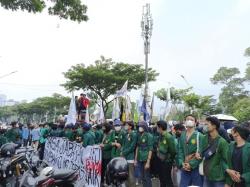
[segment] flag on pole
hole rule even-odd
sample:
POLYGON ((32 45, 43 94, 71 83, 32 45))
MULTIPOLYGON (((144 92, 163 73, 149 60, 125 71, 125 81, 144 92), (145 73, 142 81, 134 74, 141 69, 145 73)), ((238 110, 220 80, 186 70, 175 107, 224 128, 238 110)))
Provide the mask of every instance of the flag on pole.
POLYGON ((122 97, 127 95, 127 91, 128 81, 128 79, 124 84, 122 88, 118 91, 116 93, 116 97, 122 97))
POLYGON ((127 94, 126 99, 125 111, 126 117, 125 116, 126 120, 127 121, 131 120, 131 107, 132 109, 131 102, 130 98, 127 94))
POLYGON ((100 124, 104 123, 105 119, 103 108, 102 102, 100 99, 100 107, 97 120, 98 124, 100 124))
POLYGON ((170 86, 167 90, 167 101, 170 101, 171 99, 171 90, 170 86))
POLYGON ((89 116, 88 107, 86 108, 85 121, 83 122, 89 123, 90 121, 89 120, 89 116))
POLYGON ((76 109, 75 98, 73 93, 72 92, 72 96, 70 104, 68 113, 67 118, 66 125, 71 124, 75 125, 76 121, 77 114, 76 109))
POLYGON ((112 118, 113 120, 118 119, 120 119, 120 111, 119 102, 119 98, 115 98, 114 101, 113 107, 112 118))
POLYGON ((141 113, 143 113, 143 117, 144 121, 148 122, 150 117, 148 112, 147 109, 147 104, 145 99, 144 97, 143 102, 141 108, 141 113))
POLYGON ((153 92, 152 103, 151 101, 150 111, 151 109, 150 121, 152 121, 153 113, 153 111, 154 107, 153 109, 154 105, 154 96, 155 96, 153 92))

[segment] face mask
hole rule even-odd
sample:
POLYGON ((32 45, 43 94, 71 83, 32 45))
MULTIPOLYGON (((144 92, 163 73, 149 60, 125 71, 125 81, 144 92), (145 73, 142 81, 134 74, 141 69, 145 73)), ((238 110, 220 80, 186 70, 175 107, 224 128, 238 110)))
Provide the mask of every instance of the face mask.
POLYGON ((121 126, 115 126, 115 131, 120 131, 121 130, 121 126))
POLYGON ((139 132, 142 132, 140 133, 144 132, 144 129, 142 127, 139 127, 139 132))
POLYGON ((126 130, 130 129, 129 128, 129 126, 127 125, 123 128, 126 130))
POLYGON ((189 120, 185 122, 185 126, 188 127, 194 127, 195 125, 195 123, 193 121, 189 120))

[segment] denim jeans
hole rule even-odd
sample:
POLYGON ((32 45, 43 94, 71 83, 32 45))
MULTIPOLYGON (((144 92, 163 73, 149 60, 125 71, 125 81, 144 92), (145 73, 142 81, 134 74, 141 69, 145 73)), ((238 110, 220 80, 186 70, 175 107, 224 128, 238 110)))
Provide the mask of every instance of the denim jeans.
POLYGON ((204 186, 202 187, 224 187, 225 183, 224 181, 209 181, 205 176, 204 181, 204 186))
POLYGON ((188 171, 182 170, 181 172, 181 176, 180 187, 187 187, 191 185, 202 187, 203 187, 203 178, 199 173, 199 171, 197 167, 196 169, 190 170, 192 171, 188 171))
POLYGON ((152 187, 151 177, 150 170, 150 169, 145 170, 145 166, 146 162, 142 162, 138 161, 138 166, 139 176, 140 180, 142 180, 143 187, 152 187))

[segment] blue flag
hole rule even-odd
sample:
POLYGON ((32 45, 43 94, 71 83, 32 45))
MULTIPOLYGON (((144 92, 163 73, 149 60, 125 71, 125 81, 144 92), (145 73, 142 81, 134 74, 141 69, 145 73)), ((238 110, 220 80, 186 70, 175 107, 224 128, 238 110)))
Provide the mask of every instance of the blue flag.
POLYGON ((147 107, 145 98, 144 97, 142 104, 141 109, 140 107, 141 111, 140 109, 141 113, 143 113, 143 115, 144 121, 148 122, 150 119, 149 112, 147 111, 147 107))

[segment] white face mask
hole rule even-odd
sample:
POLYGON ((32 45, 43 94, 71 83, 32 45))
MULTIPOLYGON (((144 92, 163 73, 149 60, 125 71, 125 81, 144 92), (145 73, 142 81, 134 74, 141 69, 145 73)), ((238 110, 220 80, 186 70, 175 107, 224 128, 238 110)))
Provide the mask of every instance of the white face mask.
POLYGON ((129 128, 129 126, 127 125, 123 128, 126 130, 130 129, 129 128))
POLYGON ((188 127, 194 127, 195 125, 194 121, 188 120, 185 122, 185 126, 188 127))
POLYGON ((139 127, 139 132, 144 132, 144 129, 141 127, 139 127))
POLYGON ((121 126, 115 126, 114 129, 115 127, 115 131, 120 131, 121 130, 121 126))

